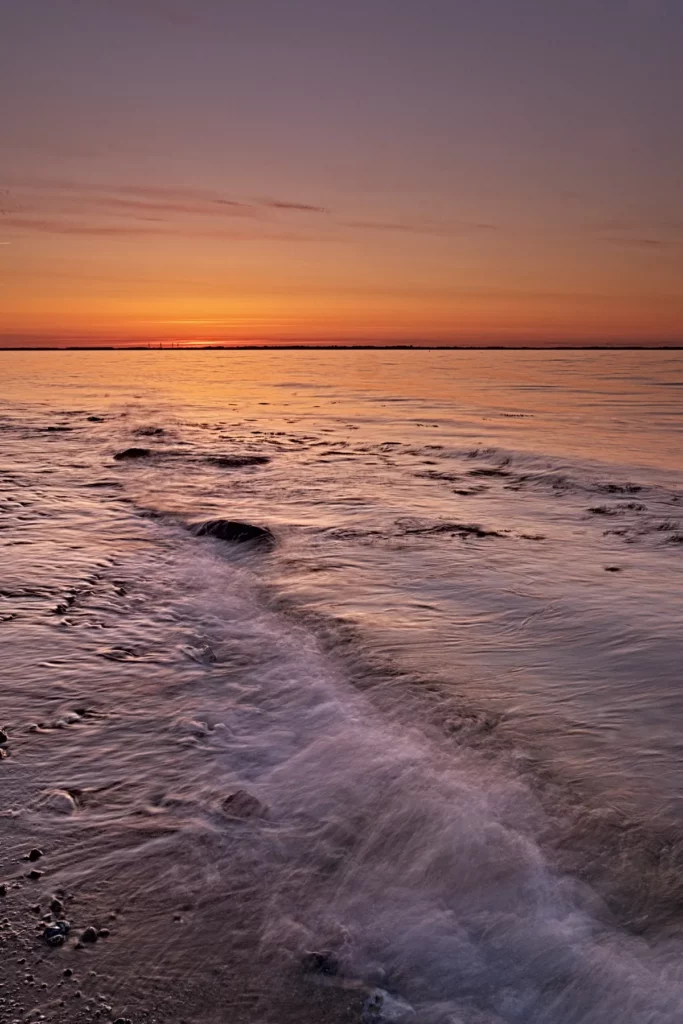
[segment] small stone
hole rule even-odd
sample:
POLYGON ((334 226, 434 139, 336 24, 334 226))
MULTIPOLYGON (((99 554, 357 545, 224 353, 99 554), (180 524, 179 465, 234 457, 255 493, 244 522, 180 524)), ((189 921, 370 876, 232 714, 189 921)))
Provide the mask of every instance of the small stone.
POLYGON ((256 814, 263 814, 265 810, 264 806, 256 797, 244 790, 240 789, 229 795, 222 801, 222 809, 228 816, 232 817, 245 819, 253 816, 256 814))
POLYGON ((115 454, 113 457, 116 461, 145 458, 151 455, 150 449, 139 447, 131 447, 115 454))
POLYGON ((98 932, 96 928, 92 926, 88 926, 83 932, 80 937, 80 941, 84 943, 95 943, 98 938, 98 932))
POLYGON ((106 938, 110 936, 110 930, 105 927, 99 929, 97 934, 99 938, 106 938))
POLYGON ((34 869, 32 869, 28 874, 28 878, 33 881, 39 880, 42 876, 44 872, 34 869))
POLYGON ((127 1018, 118 1018, 112 1023, 115 1024, 132 1024, 131 1020, 127 1018))
POLYGON ((73 976, 73 969, 66 967, 63 972, 64 977, 69 978, 73 976))
POLYGON ((4 730, 0 729, 0 744, 4 744, 8 742, 8 736, 6 732, 4 730))
POLYGON ((37 848, 33 848, 26 857, 30 862, 34 862, 40 859, 43 855, 43 851, 37 848))
POLYGON ((266 527, 261 527, 254 524, 238 521, 218 519, 195 524, 191 528, 197 537, 212 537, 225 542, 243 544, 251 544, 265 548, 272 548, 275 544, 275 535, 266 527))
POLYGON ((77 809, 77 805, 70 793, 65 790, 51 790, 45 792, 42 796, 40 802, 40 807, 57 814, 70 815, 74 813, 77 809))
POLYGON ((7 886, 5 883, 1 883, 3 884, 0 884, 0 897, 5 897, 7 894, 7 886))
POLYGON ((416 1020, 416 1015, 412 1006, 399 997, 394 997, 384 990, 377 988, 369 994, 363 1006, 361 1019, 363 1024, 401 1024, 416 1020))
POLYGON ((43 932, 43 938, 46 943, 51 946, 61 946, 65 941, 70 931, 70 924, 66 921, 57 921, 56 923, 46 926, 43 932))
POLYGON ((62 915, 64 909, 63 904, 58 898, 54 897, 51 902, 50 907, 51 912, 56 916, 62 915))
POLYGON ((305 953, 302 962, 302 966, 305 972, 319 973, 332 976, 338 974, 340 967, 339 961, 336 955, 332 951, 325 950, 323 951, 312 951, 305 953))

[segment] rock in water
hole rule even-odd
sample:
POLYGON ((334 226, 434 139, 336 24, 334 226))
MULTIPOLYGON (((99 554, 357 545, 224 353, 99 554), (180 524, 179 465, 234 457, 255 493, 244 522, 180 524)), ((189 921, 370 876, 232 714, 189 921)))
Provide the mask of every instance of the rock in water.
POLYGON ((270 462, 270 457, 263 455, 246 455, 237 455, 215 456, 209 457, 207 461, 221 468, 238 468, 255 465, 263 465, 270 462))
POLYGON ((377 988, 370 993, 363 1006, 362 1015, 362 1024, 405 1024, 416 1020, 416 1015, 413 1007, 401 998, 392 996, 383 989, 377 988))
POLYGON ((216 519, 193 525, 192 529, 196 536, 209 536, 226 542, 244 544, 249 543, 270 549, 275 543, 275 538, 270 529, 243 522, 221 519, 216 519))
POLYGON ((64 815, 72 815, 77 809, 76 802, 70 793, 64 790, 52 790, 44 793, 40 800, 40 807, 51 812, 64 815))
POLYGON ((316 973, 331 976, 337 975, 340 970, 340 965, 337 957, 332 951, 326 950, 321 951, 309 951, 305 953, 302 962, 303 970, 308 973, 316 973))
POLYGON ((138 447, 131 447, 115 454, 114 459, 118 461, 124 460, 145 458, 151 455, 151 450, 146 448, 138 447))
POLYGON ((263 815, 266 809, 256 797, 245 790, 240 789, 226 797, 222 802, 223 811, 230 817, 246 819, 256 815, 263 815))
POLYGON ((46 927, 43 932, 43 939, 48 945, 55 946, 60 946, 65 942, 70 930, 70 923, 61 919, 54 924, 46 927))

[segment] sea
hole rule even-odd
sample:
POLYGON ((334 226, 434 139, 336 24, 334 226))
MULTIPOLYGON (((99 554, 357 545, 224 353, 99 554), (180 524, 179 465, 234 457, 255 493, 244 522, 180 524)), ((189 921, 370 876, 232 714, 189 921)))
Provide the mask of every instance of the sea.
POLYGON ((416 350, 197 350, 0 352, 0 724, 8 739, 0 766, 0 826, 39 837, 54 883, 112 910, 134 955, 123 956, 132 1000, 153 984, 172 993, 188 975, 220 977, 247 960, 244 1002, 187 1016, 187 1020, 279 1020, 258 998, 274 980, 301 974, 336 997, 379 992, 388 1019, 452 1024, 672 1024, 683 1017, 683 351, 458 351, 416 350), (201 534, 198 525, 218 518, 266 527, 274 543, 232 542, 201 534))

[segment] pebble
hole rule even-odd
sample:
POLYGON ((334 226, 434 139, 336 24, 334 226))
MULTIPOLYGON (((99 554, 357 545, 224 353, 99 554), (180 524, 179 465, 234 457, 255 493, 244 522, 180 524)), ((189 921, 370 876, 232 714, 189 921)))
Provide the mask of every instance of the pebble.
POLYGON ((257 798, 245 790, 238 790, 233 793, 228 795, 222 802, 222 808, 225 813, 231 817, 244 818, 248 818, 256 814, 264 814, 265 808, 257 798))
POLYGON ((43 851, 37 848, 33 848, 26 857, 30 862, 34 862, 40 859, 43 855, 43 851))
POLYGON ((88 926, 83 932, 80 937, 80 941, 84 943, 95 943, 98 938, 98 932, 96 928, 92 926, 88 926))
POLYGON ((3 884, 0 884, 0 897, 5 897, 7 894, 7 886, 5 883, 1 883, 3 884))
MULTIPOLYGON (((51 946, 61 946, 65 941, 70 931, 70 923, 62 920, 46 926, 42 933, 44 941, 51 946)), ((65 976, 71 976, 66 974, 65 970, 65 976)))
POLYGON ((151 455, 151 450, 146 448, 138 447, 131 447, 115 454, 114 454, 113 458, 118 461, 132 459, 144 458, 151 455))
POLYGON ((71 794, 64 790, 51 790, 44 793, 41 798, 40 803, 40 807, 58 814, 69 815, 73 814, 78 809, 75 801, 71 794))
POLYGON ((340 965, 337 956, 331 951, 326 950, 322 951, 312 951, 305 953, 302 962, 303 971, 321 973, 327 975, 336 975, 339 971, 340 965))
POLYGON ((50 909, 52 913, 58 916, 63 912, 64 908, 62 902, 58 898, 54 897, 51 902, 50 909))
POLYGON ((39 880, 42 876, 44 872, 34 869, 32 869, 28 874, 28 878, 33 881, 39 880))
POLYGON ((6 732, 4 730, 0 729, 0 744, 4 744, 8 742, 8 736, 6 732))
POLYGON ((396 1024, 416 1020, 416 1014, 411 1005, 399 997, 392 996, 383 989, 377 988, 369 994, 363 1006, 361 1019, 363 1024, 396 1024))

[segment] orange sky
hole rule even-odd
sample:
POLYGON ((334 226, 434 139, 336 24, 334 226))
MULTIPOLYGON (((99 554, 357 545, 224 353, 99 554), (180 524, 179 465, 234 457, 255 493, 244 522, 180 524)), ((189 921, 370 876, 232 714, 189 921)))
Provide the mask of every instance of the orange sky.
POLYGON ((531 0, 513 6, 492 0, 476 5, 406 0, 337 6, 257 0, 239 13, 215 0, 142 0, 137 4, 27 0, 9 10, 0 47, 0 94, 14 97, 3 112, 0 180, 0 344, 261 343, 683 343, 683 144, 678 126, 683 74, 673 41, 683 28, 681 8, 665 1, 556 4, 551 11, 531 0))

